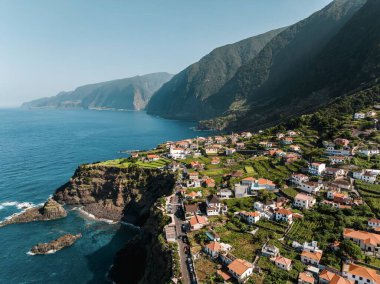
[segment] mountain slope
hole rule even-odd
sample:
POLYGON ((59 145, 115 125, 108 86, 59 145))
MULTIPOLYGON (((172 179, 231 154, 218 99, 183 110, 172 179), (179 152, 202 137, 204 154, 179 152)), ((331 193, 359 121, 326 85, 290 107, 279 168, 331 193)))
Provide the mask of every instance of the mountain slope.
MULTIPOLYGON (((279 119, 284 115, 284 109, 294 112, 294 105, 302 104, 302 109, 320 103, 329 98, 327 93, 321 92, 314 96, 307 96, 315 90, 305 92, 310 83, 305 84, 305 77, 318 63, 320 59, 317 59, 326 47, 354 15, 364 4, 366 0, 336 0, 321 10, 315 13, 308 18, 292 26, 277 36, 252 60, 240 68, 235 75, 220 91, 217 95, 205 102, 221 115, 227 113, 227 117, 217 119, 207 123, 222 129, 230 124, 229 120, 235 120, 239 117, 249 116, 249 120, 243 124, 239 120, 239 126, 247 126, 260 125, 263 121, 279 119), (273 118, 268 119, 269 115, 273 118)), ((343 45, 336 48, 347 48, 343 45)), ((317 82, 314 77, 311 81, 317 82)))
POLYGON ((276 35, 284 29, 278 29, 261 35, 256 36, 231 44, 217 48, 203 58, 198 62, 191 65, 175 76, 154 94, 147 107, 148 113, 159 115, 170 118, 195 119, 202 117, 209 117, 209 115, 204 116, 208 111, 208 107, 203 102, 208 98, 218 92, 221 87, 230 79, 231 79, 239 67, 255 57, 260 50, 276 35))
POLYGON ((167 73, 162 72, 160 73, 155 73, 123 79, 116 80, 87 85, 79 87, 73 91, 67 92, 62 92, 57 95, 52 97, 39 99, 29 102, 23 104, 22 107, 29 107, 70 108, 95 108, 114 109, 137 110, 144 109, 154 92, 162 86, 166 82, 171 79, 172 75, 167 73))
POLYGON ((287 80, 278 82, 269 78, 264 84, 256 89, 248 88, 244 93, 247 99, 246 107, 249 111, 240 115, 217 119, 211 122, 213 126, 217 124, 233 128, 238 127, 237 118, 241 127, 256 127, 275 123, 285 118, 309 112, 328 103, 333 99, 347 93, 370 86, 377 83, 380 77, 380 0, 368 0, 366 4, 351 18, 325 46, 325 47, 308 62, 304 63, 301 68, 293 73, 289 67, 287 80))

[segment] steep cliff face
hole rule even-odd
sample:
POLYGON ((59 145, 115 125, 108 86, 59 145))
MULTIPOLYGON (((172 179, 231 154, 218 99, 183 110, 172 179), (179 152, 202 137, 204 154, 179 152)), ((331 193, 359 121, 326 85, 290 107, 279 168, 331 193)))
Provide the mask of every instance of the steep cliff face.
POLYGON ((21 107, 30 108, 49 108, 70 109, 74 108, 87 109, 112 109, 135 110, 140 110, 144 109, 154 92, 160 88, 163 84, 172 78, 173 75, 163 72, 139 76, 87 85, 81 86, 72 91, 66 92, 61 92, 54 97, 43 98, 24 103, 21 107))
POLYGON ((57 190, 53 198, 59 202, 71 205, 83 205, 86 211, 100 218, 110 219, 115 221, 124 220, 139 225, 143 224, 149 213, 150 208, 158 198, 164 195, 169 195, 172 191, 175 181, 173 174, 162 170, 154 169, 143 169, 136 166, 124 168, 95 165, 84 165, 79 167, 69 182, 57 190))
POLYGON ((109 273, 109 277, 116 283, 121 284, 163 283, 169 283, 172 273, 172 252, 160 234, 162 233, 164 227, 167 223, 166 217, 156 207, 152 207, 150 211, 147 220, 142 228, 141 233, 123 247, 115 257, 114 263, 109 273))

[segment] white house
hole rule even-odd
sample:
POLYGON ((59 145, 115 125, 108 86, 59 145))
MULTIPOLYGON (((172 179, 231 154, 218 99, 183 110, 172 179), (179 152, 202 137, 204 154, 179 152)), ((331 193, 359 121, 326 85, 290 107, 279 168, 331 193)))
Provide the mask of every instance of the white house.
POLYGON ((365 114, 363 113, 355 113, 354 115, 354 119, 359 120, 360 119, 364 119, 365 118, 365 114))
POLYGON ((310 163, 308 168, 308 172, 313 175, 321 175, 325 169, 326 168, 326 164, 322 163, 318 163, 314 162, 315 163, 310 163))
POLYGON ((246 197, 250 195, 250 187, 248 185, 236 184, 235 183, 234 189, 235 193, 235 197, 238 198, 246 197))
POLYGON ((233 192, 231 190, 227 189, 221 189, 217 194, 218 197, 222 199, 227 199, 233 197, 233 192))
POLYGON ((309 177, 306 175, 299 173, 294 173, 296 174, 292 174, 290 181, 295 184, 298 185, 305 182, 309 181, 309 177))
POLYGON ((322 184, 319 184, 318 182, 306 181, 308 182, 303 182, 298 185, 298 189, 299 187, 301 190, 311 194, 317 194, 322 187, 322 184))
POLYGON ((221 246, 219 242, 215 241, 212 242, 208 244, 204 247, 204 252, 213 258, 215 258, 219 256, 219 252, 220 252, 222 247, 221 246))
POLYGON ((231 275, 240 283, 243 283, 253 272, 253 265, 247 261, 246 260, 238 259, 238 258, 234 260, 228 265, 228 270, 231 275))
POLYGON ((368 226, 374 229, 376 228, 380 228, 380 220, 378 219, 373 218, 369 220, 368 221, 368 226))
POLYGON ((370 148, 372 149, 360 149, 358 150, 358 154, 362 155, 363 156, 369 157, 374 155, 378 155, 380 153, 379 149, 375 148, 370 148))
POLYGON ((275 212, 275 220, 278 221, 282 221, 290 223, 294 222, 293 221, 293 212, 289 209, 279 209, 279 210, 275 212))
POLYGON ((175 148, 170 148, 170 151, 169 156, 174 159, 185 159, 186 157, 186 151, 182 148, 178 148, 179 147, 175 148))
POLYGON ((364 181, 370 183, 375 183, 377 178, 377 176, 379 173, 379 171, 377 170, 368 169, 357 172, 353 172, 353 178, 356 179, 364 181))
POLYGON ((284 257, 282 256, 277 256, 274 261, 275 265, 280 269, 288 271, 290 271, 292 267, 292 260, 284 257))
POLYGON ((343 156, 331 156, 330 155, 329 160, 332 165, 337 164, 341 164, 345 163, 345 162, 347 159, 347 157, 343 156))
POLYGON ((236 151, 236 149, 234 148, 227 148, 225 151, 226 156, 233 155, 236 151))
POLYGON ((211 146, 209 147, 205 147, 205 152, 207 155, 211 155, 218 154, 219 149, 216 147, 211 146))
POLYGON ((207 218, 199 215, 194 215, 189 221, 189 223, 191 230, 196 230, 200 229, 204 226, 208 224, 208 222, 207 218))
POLYGON ((376 284, 380 283, 380 276, 377 272, 376 270, 362 266, 352 263, 348 264, 343 264, 342 273, 342 275, 356 284, 376 284))
POLYGON ((304 209, 308 209, 314 206, 316 202, 316 199, 310 195, 302 194, 304 193, 300 193, 296 195, 294 199, 294 206, 300 208, 304 209))
POLYGON ((325 152, 327 155, 340 156, 350 156, 352 152, 351 148, 347 147, 343 148, 339 148, 337 149, 333 146, 328 146, 327 148, 326 146, 325 152))
POLYGON ((310 252, 305 250, 301 254, 301 262, 307 265, 313 265, 317 266, 319 263, 322 257, 322 253, 319 251, 314 252, 310 252))
POLYGON ((277 257, 279 254, 280 253, 278 248, 276 246, 267 244, 268 245, 263 246, 261 252, 263 256, 272 257, 277 257))
POLYGON ((370 252, 376 255, 380 253, 380 235, 374 233, 346 228, 345 228, 343 232, 343 237, 344 239, 348 239, 358 244, 363 251, 370 252))
POLYGON ((261 216, 261 213, 257 211, 253 212, 248 212, 242 211, 244 212, 240 212, 240 214, 241 218, 245 220, 247 223, 251 224, 255 223, 259 221, 261 216))

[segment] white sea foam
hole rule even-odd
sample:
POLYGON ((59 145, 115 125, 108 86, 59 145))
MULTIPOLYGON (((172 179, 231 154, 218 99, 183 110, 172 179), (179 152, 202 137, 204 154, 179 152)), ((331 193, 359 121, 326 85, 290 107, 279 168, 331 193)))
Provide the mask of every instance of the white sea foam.
POLYGON ((33 253, 30 251, 29 251, 25 254, 33 256, 34 255, 36 254, 34 253, 33 253))
POLYGON ((19 209, 25 209, 30 208, 36 206, 31 202, 21 202, 13 201, 10 201, 6 202, 0 203, 0 209, 4 208, 5 207, 15 207, 19 209))
POLYGON ((0 210, 5 208, 6 207, 15 207, 20 210, 22 211, 18 212, 17 212, 9 216, 5 217, 3 221, 0 221, 0 224, 4 221, 10 220, 11 219, 25 212, 25 211, 34 207, 41 206, 43 205, 43 203, 39 204, 36 205, 31 202, 24 202, 8 201, 10 202, 6 202, 0 203, 0 210))
POLYGON ((75 207, 71 210, 76 210, 80 212, 83 215, 91 219, 98 221, 104 222, 110 224, 116 224, 119 222, 111 220, 102 218, 98 218, 94 215, 84 210, 83 207, 75 207))

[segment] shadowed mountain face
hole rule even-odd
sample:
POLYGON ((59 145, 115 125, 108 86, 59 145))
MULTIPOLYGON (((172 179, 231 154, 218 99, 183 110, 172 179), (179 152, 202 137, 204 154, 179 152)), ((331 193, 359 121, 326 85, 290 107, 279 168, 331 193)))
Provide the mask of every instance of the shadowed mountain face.
POLYGON ((234 77, 224 86, 219 95, 223 99, 207 102, 223 111, 227 111, 228 115, 202 123, 208 126, 220 128, 243 128, 268 126, 289 117, 312 111, 327 103, 332 99, 359 88, 373 84, 379 77, 379 68, 380 2, 375 0, 361 1, 340 0, 332 3, 324 9, 316 13, 309 18, 291 27, 276 37, 248 64, 241 67, 234 77), (240 113, 238 107, 234 110, 233 105, 242 106, 240 113))
POLYGON ((155 93, 147 107, 148 112, 170 118, 205 120, 200 122, 200 127, 219 129, 237 129, 261 127, 278 122, 287 117, 312 111, 329 102, 332 98, 342 95, 374 80, 378 77, 377 68, 379 60, 377 52, 378 42, 379 0, 335 0, 329 5, 305 19, 289 27, 249 39, 251 47, 257 41, 255 52, 248 53, 251 57, 242 52, 240 63, 235 65, 227 63, 232 58, 228 52, 220 54, 226 48, 235 47, 242 42, 216 50, 178 74, 155 93), (235 67, 230 69, 224 67, 231 65, 235 67))
POLYGON ((225 83, 232 78, 239 67, 255 57, 258 53, 272 38, 284 29, 278 29, 261 35, 256 36, 231 44, 217 48, 203 58, 198 62, 191 65, 176 75, 159 89, 152 98, 147 107, 148 113, 154 114, 169 118, 192 119, 197 119, 206 117, 210 117, 208 105, 204 101, 216 94, 225 83))
POLYGON ((172 75, 167 73, 155 73, 151 74, 129 78, 110 81, 82 86, 73 91, 67 92, 62 92, 53 97, 39 99, 22 104, 23 107, 56 108, 81 108, 86 109, 90 108, 111 109, 139 110, 144 109, 154 92, 162 86, 166 82, 171 79, 172 75))

